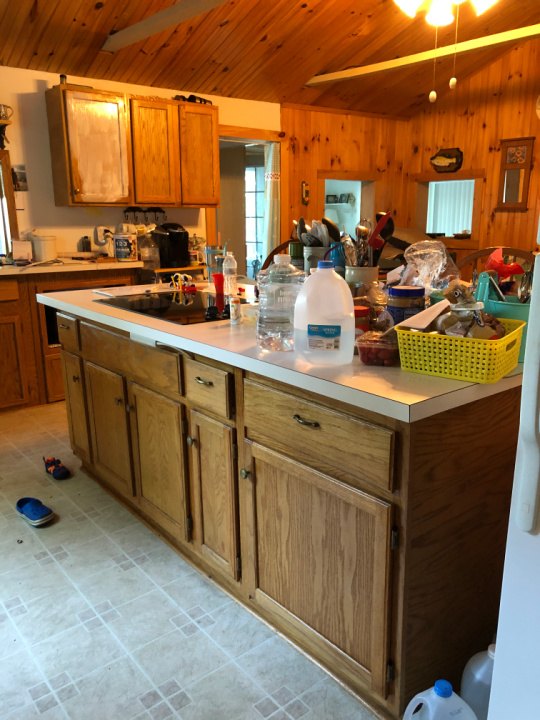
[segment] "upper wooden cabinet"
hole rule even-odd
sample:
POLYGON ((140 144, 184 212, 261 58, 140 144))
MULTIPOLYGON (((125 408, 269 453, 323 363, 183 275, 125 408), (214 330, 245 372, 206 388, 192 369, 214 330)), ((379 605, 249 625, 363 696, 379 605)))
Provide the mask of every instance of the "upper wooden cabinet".
POLYGON ((217 108, 213 106, 151 98, 132 97, 131 102, 131 117, 133 152, 135 200, 137 204, 177 205, 193 207, 216 206, 219 201, 219 159, 218 114, 217 108))
POLYGON ((219 156, 218 117, 218 107, 186 103, 179 103, 180 123, 180 157, 182 206, 215 206, 219 204, 220 182, 219 156))
POLYGON ((180 203, 180 178, 179 123, 177 102, 148 98, 130 98, 134 171, 134 188, 135 202, 139 204, 176 205, 180 203))
POLYGON ((124 205, 132 203, 132 189, 131 185, 132 169, 129 113, 124 95, 107 93, 81 89, 72 89, 68 86, 55 86, 46 92, 47 109, 55 201, 56 205, 124 205))

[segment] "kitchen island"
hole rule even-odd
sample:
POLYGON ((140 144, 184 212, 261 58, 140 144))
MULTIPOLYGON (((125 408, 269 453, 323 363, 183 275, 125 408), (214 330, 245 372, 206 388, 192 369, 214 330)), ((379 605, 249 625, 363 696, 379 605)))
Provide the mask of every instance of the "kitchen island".
POLYGON ((183 326, 101 304, 97 293, 85 290, 38 295, 38 302, 57 309, 72 446, 89 472, 168 539, 180 552, 261 617, 270 622, 355 691, 383 717, 398 719, 410 697, 442 675, 457 684, 467 658, 492 640, 496 627, 507 519, 519 416, 520 372, 491 385, 480 385, 361 365, 358 358, 343 368, 311 368, 291 353, 267 354, 256 349, 254 324, 233 325, 228 321, 183 326))

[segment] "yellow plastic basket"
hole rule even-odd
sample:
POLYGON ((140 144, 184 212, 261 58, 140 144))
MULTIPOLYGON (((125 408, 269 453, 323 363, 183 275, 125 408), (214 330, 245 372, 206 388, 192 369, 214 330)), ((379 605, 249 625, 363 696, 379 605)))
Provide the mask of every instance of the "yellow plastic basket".
POLYGON ((490 340, 455 337, 417 332, 404 328, 396 327, 397 332, 401 366, 404 370, 446 378, 479 383, 491 383, 496 382, 506 375, 517 365, 523 330, 526 322, 504 318, 499 320, 506 327, 506 335, 498 340, 490 340))

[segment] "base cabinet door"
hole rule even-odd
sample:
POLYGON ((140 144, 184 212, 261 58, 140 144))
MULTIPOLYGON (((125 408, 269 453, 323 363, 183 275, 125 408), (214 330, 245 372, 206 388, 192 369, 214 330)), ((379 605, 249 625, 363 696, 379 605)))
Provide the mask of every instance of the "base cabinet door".
POLYGON ((119 493, 127 497, 133 497, 134 493, 130 446, 127 399, 123 375, 86 361, 85 368, 91 437, 93 452, 93 465, 97 475, 119 493))
POLYGON ((191 476, 193 491, 194 531, 194 541, 204 558, 219 571, 235 579, 239 579, 238 509, 235 452, 235 430, 227 425, 192 409, 190 415, 188 443, 190 448, 191 476))
POLYGON ((319 642, 317 654, 329 666, 353 661, 359 678, 366 687, 381 696, 386 694, 389 588, 390 505, 378 499, 258 444, 246 441, 246 456, 251 464, 239 472, 251 485, 253 512, 251 534, 254 546, 249 553, 254 565, 255 587, 251 590, 256 602, 289 625, 294 625, 300 637, 307 632, 307 643, 319 642))
POLYGON ((184 541, 189 540, 188 525, 188 494, 186 488, 185 447, 183 433, 183 408, 181 404, 135 383, 129 383, 129 393, 130 419, 135 473, 138 499, 141 509, 162 528, 175 538, 184 541))
POLYGON ((62 361, 66 404, 69 421, 69 428, 71 444, 74 451, 84 462, 89 463, 91 455, 89 431, 85 397, 83 362, 80 357, 68 352, 62 351, 62 361))

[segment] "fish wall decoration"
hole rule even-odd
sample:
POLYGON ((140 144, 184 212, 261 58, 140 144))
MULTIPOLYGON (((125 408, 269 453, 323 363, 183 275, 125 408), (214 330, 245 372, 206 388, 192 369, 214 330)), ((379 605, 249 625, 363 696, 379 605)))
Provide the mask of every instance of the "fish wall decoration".
POLYGON ((430 159, 430 163, 434 170, 440 173, 455 172, 461 168, 463 160, 463 152, 458 148, 449 148, 445 149, 441 149, 434 155, 430 159))

